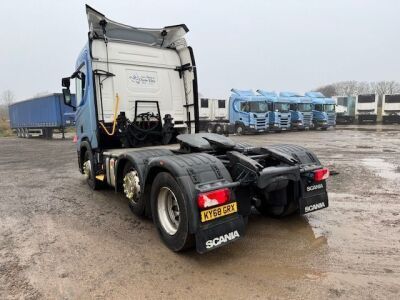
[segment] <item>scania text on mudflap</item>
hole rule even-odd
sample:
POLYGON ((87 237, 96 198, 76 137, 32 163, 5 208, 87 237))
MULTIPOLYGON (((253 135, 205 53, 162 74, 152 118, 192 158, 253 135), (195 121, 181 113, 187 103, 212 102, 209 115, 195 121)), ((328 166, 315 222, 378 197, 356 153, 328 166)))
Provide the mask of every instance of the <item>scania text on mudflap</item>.
POLYGON ((76 131, 78 166, 93 191, 108 185, 124 195, 133 213, 139 216, 147 216, 152 218, 163 242, 173 251, 180 251, 194 246, 201 253, 223 246, 244 236, 246 222, 253 205, 261 214, 280 217, 296 213, 303 214, 327 207, 328 201, 325 182, 329 173, 312 152, 300 146, 290 145, 280 145, 257 147, 246 144, 238 144, 226 137, 210 133, 198 133, 199 118, 196 67, 192 48, 188 47, 184 37, 188 30, 184 24, 155 29, 135 28, 112 21, 87 5, 86 10, 90 29, 87 43, 78 57, 75 70, 71 76, 62 79, 64 103, 71 106, 70 80, 75 80, 76 94, 76 131))

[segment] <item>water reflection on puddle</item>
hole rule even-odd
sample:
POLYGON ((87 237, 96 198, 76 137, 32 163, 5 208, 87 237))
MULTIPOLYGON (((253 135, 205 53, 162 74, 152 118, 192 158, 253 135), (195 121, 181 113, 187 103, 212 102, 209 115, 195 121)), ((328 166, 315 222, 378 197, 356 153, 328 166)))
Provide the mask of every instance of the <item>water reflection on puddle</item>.
POLYGON ((386 179, 390 179, 394 180, 396 179, 400 179, 400 166, 397 166, 391 163, 387 162, 382 159, 378 158, 365 158, 361 160, 363 164, 364 165, 368 168, 373 171, 378 175, 386 179))

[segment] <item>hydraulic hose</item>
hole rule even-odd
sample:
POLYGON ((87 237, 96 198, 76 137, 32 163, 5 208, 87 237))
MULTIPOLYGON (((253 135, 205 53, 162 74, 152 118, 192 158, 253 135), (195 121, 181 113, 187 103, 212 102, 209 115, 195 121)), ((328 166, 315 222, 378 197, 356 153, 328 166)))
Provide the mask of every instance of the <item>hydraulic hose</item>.
POLYGON ((112 132, 110 133, 102 122, 99 122, 99 123, 102 127, 107 135, 112 136, 116 133, 115 132, 117 121, 117 112, 119 108, 119 96, 117 92, 116 96, 116 100, 113 113, 113 123, 112 132))

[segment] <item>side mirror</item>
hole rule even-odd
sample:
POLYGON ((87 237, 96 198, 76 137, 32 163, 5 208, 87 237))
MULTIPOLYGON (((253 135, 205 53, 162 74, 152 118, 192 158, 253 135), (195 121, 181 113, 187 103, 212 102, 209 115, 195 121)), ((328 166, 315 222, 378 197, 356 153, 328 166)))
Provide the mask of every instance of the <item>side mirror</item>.
POLYGON ((64 87, 68 89, 70 88, 70 77, 65 77, 67 78, 62 78, 62 87, 64 87))
POLYGON ((69 88, 65 88, 61 91, 63 91, 63 98, 65 105, 72 107, 75 107, 72 104, 72 99, 71 95, 70 90, 69 88))

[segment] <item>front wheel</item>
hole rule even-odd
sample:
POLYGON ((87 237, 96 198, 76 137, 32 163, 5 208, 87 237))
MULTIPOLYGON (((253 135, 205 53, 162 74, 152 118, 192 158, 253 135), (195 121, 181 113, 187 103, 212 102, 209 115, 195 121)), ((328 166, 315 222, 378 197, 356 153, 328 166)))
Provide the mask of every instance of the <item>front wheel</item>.
POLYGON ((100 189, 102 182, 98 181, 96 178, 95 164, 93 155, 91 151, 87 150, 84 155, 83 166, 83 173, 89 186, 91 189, 96 190, 100 189))
POLYGON ((194 244, 194 236, 189 233, 189 222, 187 212, 187 201, 181 188, 171 174, 165 172, 161 172, 156 177, 152 185, 151 196, 151 201, 152 213, 154 222, 163 241, 167 246, 167 247, 176 252, 191 248, 194 244))
POLYGON ((236 135, 243 135, 245 131, 244 126, 240 124, 236 125, 235 131, 236 135))

